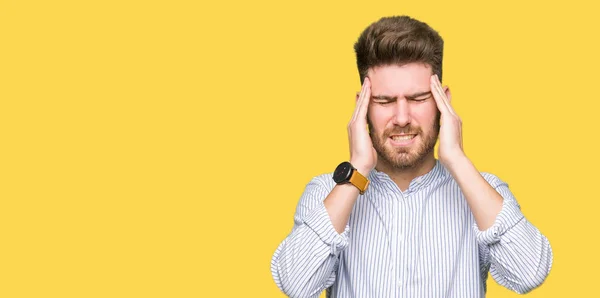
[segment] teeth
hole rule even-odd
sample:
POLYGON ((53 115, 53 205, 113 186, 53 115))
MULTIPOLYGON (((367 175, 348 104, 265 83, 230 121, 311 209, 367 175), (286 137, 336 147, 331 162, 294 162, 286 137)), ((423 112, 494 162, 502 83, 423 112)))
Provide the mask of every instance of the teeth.
POLYGON ((414 138, 415 135, 405 135, 403 136, 394 136, 391 138, 395 141, 404 141, 409 140, 413 138, 414 138))

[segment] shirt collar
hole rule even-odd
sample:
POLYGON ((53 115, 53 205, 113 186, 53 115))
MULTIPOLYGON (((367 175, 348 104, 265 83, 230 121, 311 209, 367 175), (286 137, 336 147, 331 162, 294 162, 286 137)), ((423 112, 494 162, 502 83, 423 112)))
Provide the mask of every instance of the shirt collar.
MULTIPOLYGON (((414 178, 409 185, 409 187, 406 192, 410 193, 418 191, 420 189, 429 185, 433 182, 440 179, 447 174, 446 170, 438 159, 436 159, 434 167, 428 172, 423 175, 414 178)), ((373 169, 369 174, 368 178, 373 182, 380 183, 384 181, 391 181, 391 178, 384 172, 373 169)))

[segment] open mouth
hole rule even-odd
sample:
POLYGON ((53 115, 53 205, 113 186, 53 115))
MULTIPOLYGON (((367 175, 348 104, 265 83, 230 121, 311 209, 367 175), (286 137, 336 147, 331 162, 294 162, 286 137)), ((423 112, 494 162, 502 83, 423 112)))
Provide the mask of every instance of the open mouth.
POLYGON ((401 135, 394 135, 390 136, 390 138, 392 145, 402 146, 403 145, 407 145, 411 144, 414 140, 416 138, 417 134, 405 134, 401 135))

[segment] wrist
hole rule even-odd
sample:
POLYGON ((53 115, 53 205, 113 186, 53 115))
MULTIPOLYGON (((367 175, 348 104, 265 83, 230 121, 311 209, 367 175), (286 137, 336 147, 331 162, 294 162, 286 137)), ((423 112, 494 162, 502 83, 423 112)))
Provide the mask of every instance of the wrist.
POLYGON ((470 160, 467 157, 464 153, 460 152, 446 159, 445 164, 446 168, 453 174, 460 171, 460 169, 463 169, 471 164, 470 160))
POLYGON ((353 185, 359 189, 361 196, 365 192, 369 184, 369 181, 366 174, 360 172, 361 170, 355 167, 352 163, 348 161, 344 161, 337 166, 333 174, 333 179, 336 184, 345 184, 349 183, 353 185))
POLYGON ((364 165, 364 164, 357 161, 351 160, 350 159, 350 164, 361 174, 366 177, 366 175, 367 177, 372 169, 372 167, 364 165))

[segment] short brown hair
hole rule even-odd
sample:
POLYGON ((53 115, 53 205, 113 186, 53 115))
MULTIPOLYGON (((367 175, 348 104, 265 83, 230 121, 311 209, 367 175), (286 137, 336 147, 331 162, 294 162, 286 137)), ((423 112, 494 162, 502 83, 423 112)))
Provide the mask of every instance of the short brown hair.
POLYGON ((389 17, 384 17, 373 23, 364 30, 355 44, 354 47, 361 84, 363 83, 369 69, 380 66, 391 65, 404 65, 409 63, 418 62, 427 64, 432 67, 433 74, 437 74, 441 82, 442 76, 443 40, 440 35, 427 24, 407 16, 393 16, 389 17))

